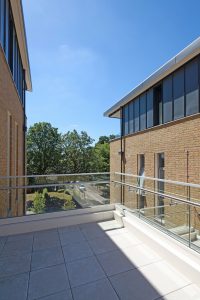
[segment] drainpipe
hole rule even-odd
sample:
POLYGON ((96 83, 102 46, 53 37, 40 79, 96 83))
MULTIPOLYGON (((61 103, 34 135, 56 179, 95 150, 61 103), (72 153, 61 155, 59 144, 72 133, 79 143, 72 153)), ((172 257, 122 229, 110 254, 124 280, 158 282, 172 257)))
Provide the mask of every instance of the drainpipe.
MULTIPOLYGON (((121 171, 119 172, 123 173, 123 122, 122 118, 123 116, 122 110, 122 106, 120 109, 120 128, 121 126, 120 130, 121 128, 120 133, 120 151, 121 167, 121 171)), ((121 184, 121 204, 125 203, 124 202, 123 199, 124 201, 123 197, 124 199, 123 194, 123 185, 121 184)), ((121 183, 122 181, 123 177, 121 174, 121 183)))
MULTIPOLYGON (((23 175, 26 175, 26 133, 27 129, 26 122, 26 94, 25 89, 26 91, 25 74, 25 69, 23 73, 24 80, 23 89, 23 107, 24 113, 23 136, 23 164, 24 162, 23 169, 23 175)), ((23 190, 23 215, 27 214, 26 213, 25 205, 26 203, 26 198, 25 200, 26 194, 26 192, 27 191, 23 190)))

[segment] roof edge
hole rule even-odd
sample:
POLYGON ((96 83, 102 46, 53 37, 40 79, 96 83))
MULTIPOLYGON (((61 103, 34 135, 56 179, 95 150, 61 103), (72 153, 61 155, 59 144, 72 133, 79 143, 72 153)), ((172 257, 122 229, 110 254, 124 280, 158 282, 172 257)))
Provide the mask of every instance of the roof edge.
POLYGON ((105 111, 103 115, 109 117, 110 117, 114 114, 123 106, 135 98, 161 80, 180 67, 188 61, 193 58, 200 53, 200 37, 199 37, 195 40, 173 57, 164 64, 138 85, 126 95, 106 111, 105 111))
POLYGON ((25 25, 24 17, 23 8, 21 0, 10 0, 11 7, 13 15, 16 31, 17 36, 18 40, 19 48, 21 56, 23 67, 25 70, 25 78, 27 89, 28 91, 32 91, 32 81, 31 77, 30 64, 28 52, 28 48, 27 41, 25 25))

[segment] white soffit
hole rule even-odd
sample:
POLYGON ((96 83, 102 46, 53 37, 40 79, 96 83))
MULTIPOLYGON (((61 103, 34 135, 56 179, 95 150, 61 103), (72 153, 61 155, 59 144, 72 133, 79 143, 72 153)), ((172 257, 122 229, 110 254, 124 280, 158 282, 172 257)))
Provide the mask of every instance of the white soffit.
POLYGON ((104 113, 104 116, 111 117, 120 118, 120 114, 119 112, 120 108, 132 100, 151 87, 157 83, 165 77, 177 69, 188 61, 193 58, 200 53, 200 37, 199 37, 166 63, 157 70, 141 83, 137 86, 134 89, 121 99, 104 113))

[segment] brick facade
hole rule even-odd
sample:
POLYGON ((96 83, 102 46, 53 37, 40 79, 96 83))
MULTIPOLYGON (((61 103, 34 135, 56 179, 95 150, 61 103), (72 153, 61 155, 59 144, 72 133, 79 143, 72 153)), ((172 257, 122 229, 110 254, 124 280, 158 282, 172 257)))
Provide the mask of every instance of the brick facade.
MULTIPOLYGON (((165 179, 200 184, 200 113, 183 119, 158 126, 133 134, 123 137, 122 141, 123 155, 122 172, 138 175, 138 154, 145 154, 145 176, 153 177, 157 177, 157 153, 165 153, 165 179)), ((187 205, 170 206, 166 208, 165 213, 169 212, 168 219, 169 223, 181 225, 186 224, 188 220, 187 205)), ((110 169, 111 173, 121 171, 121 160, 120 156, 121 142, 119 138, 110 142, 110 169)), ((138 208, 138 196, 135 191, 128 191, 128 187, 125 187, 122 196, 125 205, 131 208, 138 208)), ((181 195, 187 198, 189 189, 169 184, 165 184, 165 193, 169 193, 181 195)), ((111 184, 111 202, 121 202, 121 187, 111 184)), ((151 194, 145 194, 145 207, 152 207, 156 205, 157 201, 155 196, 151 194)), ((196 201, 200 201, 200 190, 192 188, 190 192, 192 198, 196 201)), ((200 229, 200 219, 197 211, 194 210, 193 218, 192 222, 200 229)), ((154 189, 154 182, 145 180, 145 188, 154 189)), ((136 179, 126 177, 126 181, 137 184, 136 179)), ((153 216, 153 209, 145 212, 153 216)), ((170 199, 165 199, 165 205, 170 204, 170 199)))
MULTIPOLYGON (((8 65, 5 58, 4 53, 0 45, 0 108, 0 176, 8 176, 24 175, 24 129, 23 131, 24 123, 24 111, 8 65)), ((11 194, 9 195, 8 191, 4 191, 0 190, 0 217, 23 215, 24 206, 23 199, 24 199, 22 190, 12 190, 11 194)), ((9 183, 6 179, 1 179, 1 186, 10 185, 17 185, 16 179, 12 179, 9 183)))

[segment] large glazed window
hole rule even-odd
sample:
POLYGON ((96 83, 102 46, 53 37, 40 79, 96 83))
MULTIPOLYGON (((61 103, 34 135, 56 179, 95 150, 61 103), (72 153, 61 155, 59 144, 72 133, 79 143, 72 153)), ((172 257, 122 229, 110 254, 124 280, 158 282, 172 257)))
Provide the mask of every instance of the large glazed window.
POLYGON ((180 69, 174 73, 173 78, 173 86, 174 104, 174 120, 184 117, 184 69, 182 68, 180 69))
POLYGON ((186 115, 189 115, 194 114, 199 112, 199 96, 198 77, 198 60, 196 59, 190 62, 191 63, 186 64, 185 69, 185 83, 186 103, 186 115))
POLYGON ((130 102, 129 107, 129 133, 133 133, 134 131, 134 106, 133 102, 134 101, 130 102))
POLYGON ((146 93, 144 93, 144 94, 140 96, 140 130, 142 130, 146 129, 146 93))
POLYGON ((162 118, 163 113, 163 109, 162 92, 162 85, 160 84, 154 87, 154 126, 159 125, 163 123, 163 116, 162 118))
POLYGON ((25 98, 25 92, 24 73, 20 52, 17 37, 14 24, 11 7, 10 7, 9 3, 11 3, 7 0, 0 0, 0 42, 3 49, 9 66, 12 73, 15 84, 16 87, 22 103, 24 106, 25 98))
POLYGON ((129 132, 129 114, 128 105, 126 105, 124 109, 124 133, 126 136, 129 132))
POLYGON ((7 0, 5 2, 5 21, 4 19, 5 29, 4 27, 5 34, 4 39, 5 37, 4 44, 4 49, 7 60, 9 60, 9 37, 10 31, 9 14, 10 16, 9 11, 10 7, 9 6, 9 1, 7 0))
POLYGON ((140 131, 175 120, 191 115, 196 114, 200 112, 200 98, 199 94, 200 70, 200 55, 199 55, 187 63, 180 68, 164 78, 158 83, 145 91, 135 99, 134 99, 123 107, 123 135, 140 131))
POLYGON ((138 157, 138 174, 139 176, 137 184, 139 188, 137 191, 138 199, 138 208, 144 208, 146 200, 145 195, 143 190, 140 189, 144 188, 145 180, 144 175, 145 177, 145 155, 143 154, 139 154, 138 157))
POLYGON ((134 105, 135 119, 135 123, 134 121, 135 125, 135 132, 139 131, 140 129, 139 123, 140 125, 139 117, 139 113, 140 109, 139 104, 139 98, 138 98, 134 101, 134 105))
POLYGON ((5 24, 5 0, 0 0, 0 41, 3 48, 4 48, 4 40, 5 24))
POLYGON ((153 89, 149 89, 151 90, 147 91, 147 128, 149 128, 153 126, 153 89))
POLYGON ((172 121, 173 117, 172 115, 173 109, 173 99, 172 82, 172 76, 170 76, 163 80, 163 122, 165 123, 171 121, 172 121))

